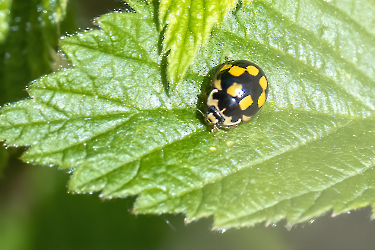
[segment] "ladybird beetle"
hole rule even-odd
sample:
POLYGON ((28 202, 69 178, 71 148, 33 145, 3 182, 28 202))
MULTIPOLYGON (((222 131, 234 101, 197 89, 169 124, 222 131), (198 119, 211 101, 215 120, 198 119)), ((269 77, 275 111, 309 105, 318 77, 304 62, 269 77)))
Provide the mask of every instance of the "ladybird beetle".
POLYGON ((246 122, 252 119, 255 114, 259 111, 267 99, 269 87, 268 86, 268 82, 263 71, 255 64, 246 60, 239 60, 237 61, 231 61, 223 64, 213 78, 212 85, 213 89, 209 95, 207 101, 207 109, 205 113, 206 123, 214 126, 213 130, 217 130, 219 128, 229 128, 234 127, 242 122, 246 122))

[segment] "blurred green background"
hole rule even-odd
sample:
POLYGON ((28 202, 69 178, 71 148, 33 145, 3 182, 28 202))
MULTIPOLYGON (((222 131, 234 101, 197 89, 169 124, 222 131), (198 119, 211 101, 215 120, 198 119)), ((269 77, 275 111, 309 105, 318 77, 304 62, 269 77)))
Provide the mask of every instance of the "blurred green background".
MULTIPOLYGON (((304 224, 298 225, 289 230, 285 228, 286 220, 273 225, 260 224, 253 228, 232 229, 225 232, 211 231, 212 218, 203 219, 185 226, 183 215, 162 215, 158 216, 146 215, 135 216, 130 213, 134 198, 103 201, 96 195, 74 195, 67 193, 67 182, 70 174, 53 167, 27 165, 18 159, 24 149, 7 149, 13 151, 0 179, 0 250, 21 249, 292 249, 375 249, 375 222, 370 220, 371 212, 370 207, 332 218, 331 213, 304 224)), ((93 27, 91 20, 100 15, 122 7, 123 3, 113 0, 79 0, 70 2, 68 17, 75 21, 62 25, 63 32, 93 27)), ((21 82, 21 87, 14 85, 13 90, 19 92, 19 97, 26 96, 23 90, 26 82, 21 82)), ((1 104, 14 100, 3 97, 1 104)), ((38 76, 25 76, 29 81, 38 76)))

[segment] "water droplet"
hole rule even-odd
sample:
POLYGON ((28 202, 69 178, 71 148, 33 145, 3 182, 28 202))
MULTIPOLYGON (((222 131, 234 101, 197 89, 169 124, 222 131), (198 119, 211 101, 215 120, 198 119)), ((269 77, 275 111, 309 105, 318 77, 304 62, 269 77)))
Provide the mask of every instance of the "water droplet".
POLYGON ((168 224, 170 228, 174 231, 176 231, 176 228, 171 224, 169 220, 165 219, 164 219, 166 223, 167 224, 168 224))

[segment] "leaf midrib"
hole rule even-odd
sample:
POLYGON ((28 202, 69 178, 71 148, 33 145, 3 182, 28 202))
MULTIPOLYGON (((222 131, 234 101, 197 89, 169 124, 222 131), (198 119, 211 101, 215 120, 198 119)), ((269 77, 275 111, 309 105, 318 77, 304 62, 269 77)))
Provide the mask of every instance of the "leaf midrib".
MULTIPOLYGON (((94 178, 79 187, 88 185, 93 182, 118 169, 126 165, 139 160, 146 157, 154 152, 163 148, 166 146, 170 146, 176 143, 186 139, 192 134, 199 137, 201 133, 207 133, 205 127, 202 127, 202 131, 199 127, 195 132, 186 135, 169 143, 167 143, 159 147, 154 148, 145 154, 138 156, 134 156, 135 159, 130 161, 126 162, 103 175, 94 178)), ((316 141, 312 136, 311 139, 306 141, 307 142, 302 142, 298 143, 295 147, 291 146, 287 149, 278 152, 273 155, 259 160, 259 162, 254 161, 251 165, 252 167, 273 159, 276 156, 296 150, 301 146, 307 145, 308 143, 316 141)), ((349 122, 342 126, 333 127, 329 134, 325 135, 321 134, 319 140, 334 133, 338 130, 350 124, 352 121, 345 117, 349 122)), ((111 191, 108 195, 122 189, 128 183, 124 183, 121 187, 111 191)), ((243 167, 237 169, 234 173, 228 174, 228 176, 249 167, 251 166, 247 166, 243 167)), ((87 140, 88 141, 92 140, 106 132, 98 135, 87 140)), ((85 142, 85 141, 83 141, 71 146, 73 147, 85 142)), ((122 123, 111 129, 115 129, 119 126, 123 126, 123 123, 122 123)), ((61 152, 61 150, 57 151, 51 152, 51 154, 61 152)), ((71 147, 63 149, 63 151, 70 149, 71 147)), ((192 190, 186 193, 192 192, 198 189, 200 188, 192 190)), ((125 123, 128 122, 130 118, 123 122, 125 123)), ((212 182, 202 185, 205 186, 212 182)), ((141 114, 142 113, 138 113, 134 115, 141 114)), ((149 206, 151 207, 157 203, 149 206)), ((32 155, 38 155, 37 153, 32 155)), ((185 108, 181 110, 186 110, 185 108)), ((154 111, 158 112, 157 110, 154 111)))
POLYGON ((338 8, 332 4, 328 4, 323 1, 312 1, 311 0, 312 4, 319 5, 320 7, 319 9, 323 12, 327 13, 331 16, 330 12, 331 13, 335 13, 335 17, 338 17, 335 19, 341 19, 343 23, 352 23, 354 27, 357 32, 362 33, 363 36, 371 38, 368 40, 373 41, 375 40, 375 35, 367 31, 367 29, 361 25, 354 19, 349 15, 339 8, 338 8))

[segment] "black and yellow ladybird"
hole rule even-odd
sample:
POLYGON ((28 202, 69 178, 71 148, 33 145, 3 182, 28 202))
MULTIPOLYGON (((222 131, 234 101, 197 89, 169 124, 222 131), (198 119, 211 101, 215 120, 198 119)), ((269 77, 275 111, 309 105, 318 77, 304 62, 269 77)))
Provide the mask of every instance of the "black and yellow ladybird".
POLYGON ((207 101, 207 108, 205 115, 207 124, 214 126, 214 131, 218 128, 230 128, 244 122, 251 120, 256 113, 261 109, 267 99, 269 87, 268 82, 262 69, 255 64, 246 60, 239 60, 237 61, 231 61, 223 64, 215 75, 212 84, 213 89, 209 95, 207 101))

